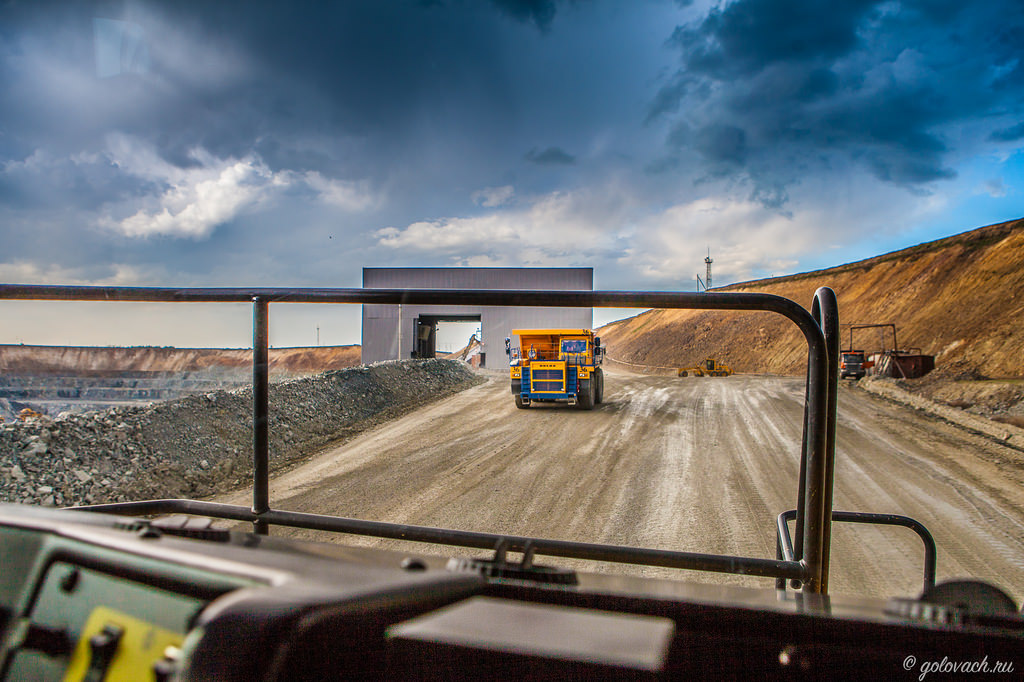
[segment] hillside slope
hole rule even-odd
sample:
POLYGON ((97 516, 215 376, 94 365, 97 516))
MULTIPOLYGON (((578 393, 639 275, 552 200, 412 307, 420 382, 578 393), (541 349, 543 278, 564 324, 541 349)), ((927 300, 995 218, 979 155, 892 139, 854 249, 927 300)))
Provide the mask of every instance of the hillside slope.
MULTIPOLYGON (((826 270, 723 287, 715 291, 771 293, 789 298, 809 308, 816 288, 829 285, 838 295, 841 324, 896 323, 899 345, 935 355, 940 372, 967 376, 1024 377, 1024 238, 1024 219, 976 229, 956 236, 826 270)), ((612 359, 630 363, 667 367, 691 365, 710 355, 742 372, 803 374, 807 348, 795 325, 773 313, 730 313, 703 311, 655 310, 605 326, 600 332, 612 359)), ((853 344, 871 350, 879 347, 878 333, 858 331, 853 344)), ((849 334, 844 330, 843 347, 849 344, 849 334)))

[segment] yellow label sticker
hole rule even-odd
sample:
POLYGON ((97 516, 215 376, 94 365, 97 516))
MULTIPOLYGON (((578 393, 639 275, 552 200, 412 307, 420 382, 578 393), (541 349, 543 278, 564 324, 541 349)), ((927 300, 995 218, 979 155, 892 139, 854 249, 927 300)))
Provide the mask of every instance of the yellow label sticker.
POLYGON ((103 679, 107 682, 133 682, 152 678, 153 663, 163 658, 168 647, 180 647, 183 640, 182 635, 101 605, 92 611, 74 651, 71 662, 64 676, 65 682, 81 682, 89 669, 91 657, 89 642, 90 638, 102 632, 106 626, 112 625, 124 630, 103 679))

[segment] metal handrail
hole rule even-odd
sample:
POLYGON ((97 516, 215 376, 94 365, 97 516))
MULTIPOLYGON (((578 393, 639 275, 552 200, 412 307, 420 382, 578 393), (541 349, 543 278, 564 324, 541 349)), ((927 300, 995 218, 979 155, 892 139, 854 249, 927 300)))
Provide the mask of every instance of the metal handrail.
POLYGON ((800 562, 738 557, 547 539, 448 529, 279 510, 269 510, 260 514, 242 506, 182 499, 166 499, 84 506, 75 509, 125 515, 194 514, 230 520, 286 526, 311 530, 356 534, 396 540, 423 542, 492 550, 504 542, 510 551, 523 551, 529 545, 539 554, 567 558, 748 575, 762 577, 781 577, 798 580, 804 575, 800 562))
POLYGON ((521 552, 529 542, 540 554, 752 575, 799 581, 806 592, 827 593, 834 445, 827 435, 834 429, 835 412, 828 407, 835 400, 838 357, 828 349, 838 342, 829 324, 819 322, 837 315, 834 293, 825 287, 817 291, 812 305, 815 315, 788 299, 770 294, 716 292, 698 293, 579 291, 569 292, 486 290, 223 288, 169 288, 0 284, 0 299, 19 300, 251 303, 253 307, 253 504, 251 509, 187 500, 157 500, 79 508, 138 515, 181 512, 252 522, 256 533, 266 533, 270 524, 358 533, 472 547, 494 547, 498 541, 507 542, 507 549, 521 552), (809 346, 797 516, 798 550, 786 560, 700 554, 505 536, 328 517, 275 510, 270 507, 268 418, 269 408, 269 303, 327 303, 561 307, 669 308, 707 310, 766 311, 782 315, 798 326, 809 346))
MULTIPOLYGON (((934 587, 936 579, 937 557, 936 544, 932 535, 924 525, 913 518, 894 514, 840 511, 832 510, 832 521, 840 522, 899 526, 911 529, 920 537, 924 546, 923 575, 923 592, 927 592, 934 587)), ((780 514, 777 520, 777 558, 781 560, 793 560, 795 554, 792 540, 789 533, 788 522, 796 518, 797 510, 790 510, 780 514)), ((785 580, 777 581, 777 588, 785 589, 785 580)))

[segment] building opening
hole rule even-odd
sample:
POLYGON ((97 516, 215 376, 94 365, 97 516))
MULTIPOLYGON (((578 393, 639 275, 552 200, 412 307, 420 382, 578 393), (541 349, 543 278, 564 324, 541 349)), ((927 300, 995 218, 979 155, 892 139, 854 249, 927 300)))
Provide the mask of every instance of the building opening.
POLYGON ((471 338, 475 336, 477 345, 481 342, 482 323, 480 315, 421 315, 416 318, 416 339, 413 353, 416 358, 434 358, 465 350, 471 345, 471 338))

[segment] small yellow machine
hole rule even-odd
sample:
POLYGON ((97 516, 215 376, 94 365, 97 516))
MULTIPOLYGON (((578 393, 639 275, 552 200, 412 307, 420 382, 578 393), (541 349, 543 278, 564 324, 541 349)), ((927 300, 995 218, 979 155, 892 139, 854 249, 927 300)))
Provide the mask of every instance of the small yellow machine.
POLYGON ((691 373, 698 377, 709 376, 728 376, 733 374, 733 370, 727 365, 718 361, 713 358, 706 358, 700 365, 688 368, 680 368, 678 371, 678 377, 686 377, 691 373))

